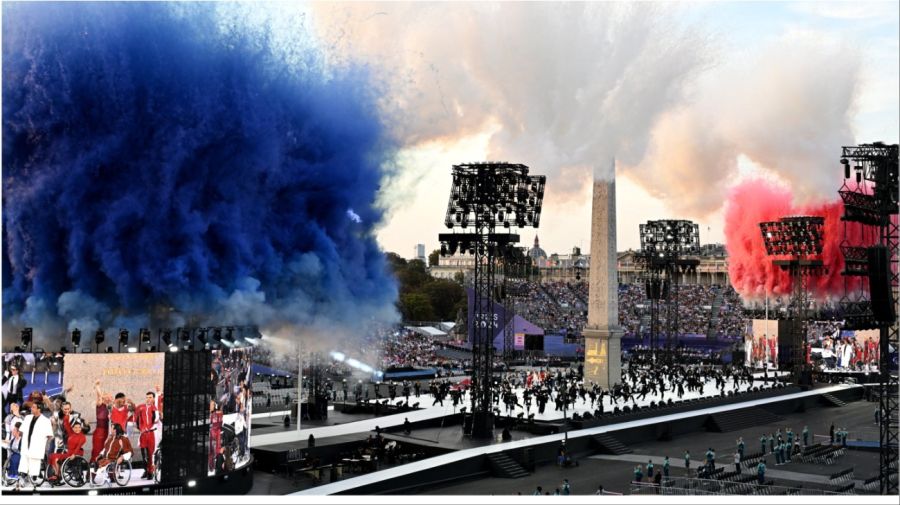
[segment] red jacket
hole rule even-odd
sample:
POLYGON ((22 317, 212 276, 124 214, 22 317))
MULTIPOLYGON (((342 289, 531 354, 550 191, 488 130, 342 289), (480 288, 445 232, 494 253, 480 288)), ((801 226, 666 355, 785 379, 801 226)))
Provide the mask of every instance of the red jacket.
POLYGON ((142 432, 152 429, 156 423, 157 411, 156 407, 153 405, 141 404, 135 408, 135 419, 137 428, 142 432))
POLYGON ((84 455, 83 447, 86 442, 86 436, 82 433, 75 433, 74 431, 69 434, 67 444, 67 451, 64 455, 64 459, 76 455, 84 455))
POLYGON ((114 424, 119 424, 123 428, 125 428, 130 417, 130 415, 127 404, 120 409, 113 405, 110 410, 110 421, 114 424))

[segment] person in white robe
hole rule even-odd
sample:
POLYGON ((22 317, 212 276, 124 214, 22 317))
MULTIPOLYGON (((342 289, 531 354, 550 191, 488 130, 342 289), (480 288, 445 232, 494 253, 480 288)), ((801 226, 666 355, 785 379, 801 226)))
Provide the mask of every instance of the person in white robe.
POLYGON ((52 424, 49 417, 42 415, 42 406, 38 401, 31 404, 31 413, 23 419, 21 429, 22 433, 21 456, 19 466, 19 473, 35 477, 40 476, 41 463, 46 456, 47 444, 54 435, 52 424))

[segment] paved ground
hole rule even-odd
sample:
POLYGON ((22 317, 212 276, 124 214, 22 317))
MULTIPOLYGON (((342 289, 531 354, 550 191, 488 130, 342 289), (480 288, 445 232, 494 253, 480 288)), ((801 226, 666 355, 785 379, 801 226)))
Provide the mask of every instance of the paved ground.
MULTIPOLYGON (((635 464, 640 461, 644 466, 649 458, 659 465, 666 454, 670 456, 671 476, 676 477, 684 476, 683 454, 686 449, 690 450, 694 464, 703 459, 706 449, 711 446, 716 449, 718 464, 732 463, 733 459, 723 461, 723 457, 732 458, 737 438, 743 435, 748 452, 758 451, 758 439, 761 434, 790 427, 798 434, 806 424, 814 434, 827 435, 832 421, 837 427, 846 426, 851 433, 850 442, 857 438, 853 433, 864 439, 878 438, 874 420, 874 403, 859 401, 840 407, 824 407, 789 415, 777 425, 765 425, 741 432, 720 433, 697 432, 677 437, 670 441, 649 441, 631 446, 634 454, 582 459, 578 467, 565 469, 550 465, 539 467, 535 473, 520 479, 486 478, 473 481, 459 482, 431 490, 423 494, 448 495, 499 495, 532 494, 538 485, 551 493, 562 484, 563 479, 568 478, 573 494, 593 494, 601 483, 606 490, 628 494, 635 464)), ((879 462, 878 453, 871 451, 848 450, 843 458, 833 465, 828 466, 795 462, 776 467, 773 456, 768 460, 769 478, 778 484, 795 486, 803 484, 808 487, 827 480, 827 475, 854 466, 856 480, 863 480, 877 474, 879 462)), ((729 464, 728 471, 734 467, 729 464)))

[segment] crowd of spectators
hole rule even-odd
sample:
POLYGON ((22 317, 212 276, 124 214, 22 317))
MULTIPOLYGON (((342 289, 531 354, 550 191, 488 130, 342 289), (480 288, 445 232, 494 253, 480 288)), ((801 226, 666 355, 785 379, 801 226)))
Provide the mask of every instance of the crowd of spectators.
MULTIPOLYGON (((510 292, 515 296, 515 312, 551 334, 556 332, 579 336, 586 322, 588 294, 587 282, 559 282, 509 281, 514 286, 510 292)), ((731 286, 680 285, 678 290, 679 310, 679 327, 682 334, 707 334, 714 303, 719 296, 718 324, 714 324, 717 338, 741 339, 746 330, 748 316, 739 295, 731 286)), ((650 304, 643 284, 620 284, 618 288, 620 325, 625 329, 625 336, 633 337, 649 333, 650 304)), ((660 326, 666 328, 667 315, 664 304, 660 311, 660 326)))

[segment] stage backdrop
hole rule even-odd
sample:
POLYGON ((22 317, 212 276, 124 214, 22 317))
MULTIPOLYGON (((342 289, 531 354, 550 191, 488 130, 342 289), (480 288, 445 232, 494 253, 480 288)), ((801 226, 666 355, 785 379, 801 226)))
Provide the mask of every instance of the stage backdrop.
POLYGON ((745 364, 748 366, 757 366, 761 367, 763 365, 777 367, 778 361, 778 345, 779 325, 777 320, 772 320, 754 319, 751 324, 750 331, 745 334, 745 364))
POLYGON ((90 422, 93 428, 96 421, 96 407, 95 381, 99 379, 102 391, 107 392, 114 396, 120 392, 125 393, 126 397, 138 405, 145 403, 145 396, 148 391, 156 392, 157 385, 162 393, 164 372, 164 353, 131 353, 67 354, 65 358, 65 388, 73 388, 67 395, 67 400, 71 402, 74 410, 81 413, 83 418, 90 422))

